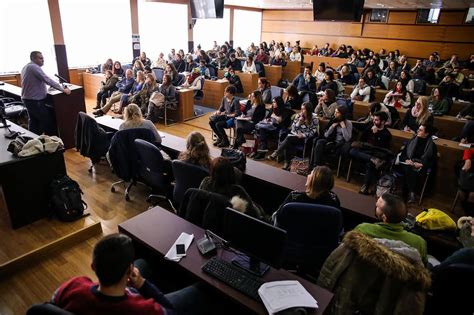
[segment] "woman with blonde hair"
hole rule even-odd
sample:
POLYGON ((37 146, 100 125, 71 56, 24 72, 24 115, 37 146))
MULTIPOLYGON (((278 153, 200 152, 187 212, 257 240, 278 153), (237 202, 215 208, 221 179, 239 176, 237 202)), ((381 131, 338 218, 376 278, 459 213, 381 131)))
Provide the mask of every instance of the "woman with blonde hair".
POLYGON ((424 124, 433 125, 433 121, 434 121, 433 117, 428 108, 429 100, 427 96, 419 96, 415 104, 412 108, 407 110, 401 125, 404 131, 409 132, 416 134, 418 129, 420 125, 424 124))
POLYGON ((305 186, 305 192, 293 191, 291 192, 280 206, 278 210, 272 215, 273 220, 276 224, 278 218, 278 214, 285 204, 292 202, 297 202, 314 204, 318 204, 336 207, 337 208, 341 205, 338 197, 332 190, 334 186, 334 177, 330 168, 326 166, 316 166, 308 176, 305 186))
POLYGON ((183 161, 209 169, 210 168, 211 160, 210 151, 208 146, 204 137, 201 133, 194 131, 189 134, 186 141, 186 150, 180 153, 178 159, 183 161))
POLYGON ((148 129, 152 131, 155 137, 155 142, 160 144, 162 140, 154 124, 150 121, 143 118, 141 110, 136 104, 133 103, 128 105, 128 106, 124 108, 124 122, 120 125, 119 130, 122 130, 136 128, 141 128, 148 129))

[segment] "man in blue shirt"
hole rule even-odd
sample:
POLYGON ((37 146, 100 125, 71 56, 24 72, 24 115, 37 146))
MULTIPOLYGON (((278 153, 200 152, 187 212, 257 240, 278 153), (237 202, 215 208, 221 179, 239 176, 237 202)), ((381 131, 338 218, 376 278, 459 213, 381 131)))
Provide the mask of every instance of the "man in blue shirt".
POLYGON ((37 51, 30 52, 30 63, 24 66, 21 73, 22 83, 21 81, 22 91, 22 100, 27 109, 29 117, 29 130, 34 133, 38 134, 57 135, 57 129, 54 109, 50 106, 46 106, 47 89, 46 84, 68 95, 72 92, 68 88, 61 86, 59 83, 53 80, 46 75, 41 68, 44 63, 44 58, 41 52, 37 51))

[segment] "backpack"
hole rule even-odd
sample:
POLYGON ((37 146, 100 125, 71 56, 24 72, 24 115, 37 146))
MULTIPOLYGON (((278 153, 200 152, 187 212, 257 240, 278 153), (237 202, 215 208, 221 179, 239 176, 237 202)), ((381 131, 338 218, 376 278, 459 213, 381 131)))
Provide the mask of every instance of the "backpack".
POLYGON ((61 178, 53 180, 50 186, 51 199, 50 200, 50 209, 53 215, 59 219, 60 221, 69 222, 76 220, 84 216, 84 210, 87 209, 87 204, 82 200, 81 196, 83 193, 76 181, 75 181, 66 175, 61 178))
POLYGON ((388 192, 390 193, 394 193, 396 189, 396 179, 394 175, 390 174, 386 174, 379 178, 377 182, 376 189, 376 194, 377 198, 388 192))
POLYGON ((291 160, 290 167, 290 172, 305 176, 309 175, 310 171, 310 162, 308 158, 303 158, 295 157, 291 160))
POLYGON ((229 159, 232 165, 242 171, 245 171, 246 165, 246 158, 245 154, 241 151, 236 149, 227 148, 223 148, 221 154, 221 156, 226 158, 229 159))

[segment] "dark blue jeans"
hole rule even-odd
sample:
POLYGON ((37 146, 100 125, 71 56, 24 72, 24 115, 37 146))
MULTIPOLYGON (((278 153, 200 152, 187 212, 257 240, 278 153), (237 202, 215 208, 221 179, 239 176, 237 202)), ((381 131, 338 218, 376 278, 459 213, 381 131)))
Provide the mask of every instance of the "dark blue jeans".
POLYGON ((369 185, 374 181, 376 173, 376 169, 374 164, 370 161, 372 157, 371 155, 358 148, 352 148, 349 152, 350 156, 354 158, 365 163, 366 165, 366 171, 364 180, 364 184, 368 186, 369 185))
POLYGON ((24 103, 27 109, 29 117, 29 125, 28 127, 30 131, 38 135, 45 134, 51 136, 58 135, 57 129, 56 120, 54 109, 46 104, 45 100, 31 100, 23 99, 23 103, 24 103))

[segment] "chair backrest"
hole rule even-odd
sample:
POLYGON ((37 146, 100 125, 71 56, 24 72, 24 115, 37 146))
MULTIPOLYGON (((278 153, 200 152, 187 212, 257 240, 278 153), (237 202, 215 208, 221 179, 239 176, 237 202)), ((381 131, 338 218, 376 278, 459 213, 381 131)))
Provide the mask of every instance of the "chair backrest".
POLYGON ((82 155, 90 158, 93 164, 100 161, 101 157, 105 156, 110 144, 110 142, 106 132, 98 124, 95 119, 83 112, 79 112, 75 133, 75 142, 76 148, 80 153, 82 155))
POLYGON ((259 77, 265 77, 265 71, 264 66, 262 62, 256 61, 255 64, 256 70, 259 75, 259 77))
POLYGON ((149 142, 145 141, 141 139, 135 139, 134 141, 135 147, 137 151, 138 161, 138 168, 137 173, 139 179, 149 186, 156 189, 166 190, 165 170, 164 161, 163 157, 159 149, 153 144, 149 142))
POLYGON ((74 315, 74 314, 68 311, 64 310, 57 306, 53 304, 49 303, 46 303, 42 304, 36 304, 32 306, 27 310, 26 315, 74 315))
POLYGON ((132 69, 132 64, 122 64, 122 68, 124 71, 124 72, 129 69, 132 69))
POLYGON ((135 148, 134 139, 142 139, 149 142, 153 142, 155 139, 153 132, 151 130, 143 128, 133 128, 131 129, 120 130, 113 136, 109 150, 109 158, 115 173, 120 179, 127 181, 135 179, 137 175, 138 166, 137 159, 138 161, 137 151, 135 148))
POLYGON ((279 96, 281 97, 283 95, 283 91, 284 89, 278 86, 276 86, 272 85, 271 88, 272 99, 279 96))
POLYGON ((162 69, 157 68, 153 68, 152 70, 156 78, 156 80, 158 83, 162 83, 164 74, 164 70, 162 69))
POLYGON ((172 160, 172 166, 173 172, 175 179, 175 184, 173 192, 173 198, 174 202, 178 205, 182 202, 185 192, 190 188, 198 188, 200 185, 203 178, 209 175, 209 171, 199 166, 188 163, 184 161, 176 160, 172 160))
POLYGON ((278 215, 278 226, 287 232, 287 242, 284 260, 289 264, 303 265, 305 270, 319 270, 325 260, 329 255, 339 244, 339 238, 343 225, 342 213, 339 209, 329 206, 314 204, 291 202, 283 206, 278 215))
POLYGON ((222 235, 223 229, 223 217, 226 207, 232 206, 227 198, 219 194, 202 190, 195 188, 189 188, 185 193, 182 201, 180 207, 178 214, 186 220, 203 228, 210 230, 218 235, 222 235))

